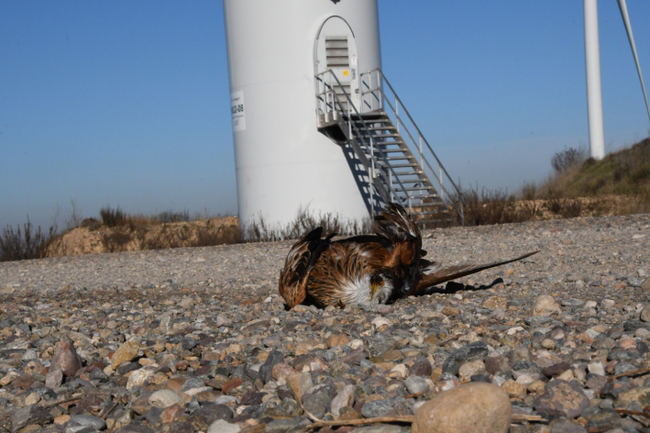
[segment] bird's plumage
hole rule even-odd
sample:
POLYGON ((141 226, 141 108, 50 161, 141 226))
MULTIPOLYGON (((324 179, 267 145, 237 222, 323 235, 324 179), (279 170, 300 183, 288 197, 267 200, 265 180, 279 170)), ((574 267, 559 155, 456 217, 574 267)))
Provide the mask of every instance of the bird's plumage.
POLYGON ((427 252, 422 249, 422 239, 420 230, 401 205, 391 204, 375 220, 373 228, 376 234, 355 236, 333 240, 333 233, 324 237, 322 228, 313 229, 292 246, 280 275, 279 290, 289 308, 302 303, 325 307, 331 305, 341 307, 354 304, 382 304, 404 296, 420 293, 433 286, 449 280, 522 259, 535 253, 529 253, 513 259, 480 265, 458 265, 446 268, 432 268, 433 264, 424 258, 427 252))

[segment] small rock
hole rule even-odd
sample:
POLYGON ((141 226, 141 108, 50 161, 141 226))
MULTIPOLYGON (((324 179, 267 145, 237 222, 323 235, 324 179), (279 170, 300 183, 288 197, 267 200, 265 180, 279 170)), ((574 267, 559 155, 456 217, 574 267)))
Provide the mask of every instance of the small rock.
POLYGON ((53 370, 59 369, 66 376, 73 376, 80 369, 82 364, 81 359, 77 353, 71 340, 66 338, 55 343, 54 353, 50 369, 53 370))
POLYGON ((354 394, 356 387, 353 385, 345 385, 341 391, 332 399, 330 406, 331 413, 336 417, 338 417, 342 408, 347 407, 352 407, 354 403, 354 394))
POLYGON ((61 384, 63 380, 63 373, 59 368, 52 370, 52 369, 46 374, 45 381, 45 386, 53 390, 57 389, 61 384))
POLYGON ((332 400, 335 396, 335 389, 330 386, 325 386, 319 385, 314 387, 302 396, 302 405, 305 410, 319 418, 322 418, 329 408, 332 400))
POLYGON ((534 407, 540 414, 551 417, 559 417, 574 418, 581 414, 583 410, 589 406, 589 402, 582 389, 579 383, 575 381, 568 382, 560 379, 552 379, 546 386, 544 394, 537 398, 534 402, 534 407))
POLYGON ((467 362, 461 365, 459 368, 458 374, 461 381, 467 381, 473 376, 482 373, 486 371, 485 365, 483 361, 479 359, 467 362))
POLYGON ((12 431, 17 432, 27 425, 34 424, 42 425, 50 422, 54 419, 47 409, 39 407, 35 405, 30 406, 26 406, 13 410, 11 417, 12 431))
POLYGON ((418 357, 413 364, 409 370, 409 374, 415 376, 431 377, 432 372, 432 368, 431 364, 427 358, 423 357, 418 357))
POLYGON ((237 433, 241 430, 239 425, 227 422, 227 421, 221 419, 213 422, 209 427, 207 433, 237 433))
POLYGON ((488 352, 488 347, 483 341, 476 341, 478 342, 471 343, 458 349, 451 354, 445 361, 442 368, 443 372, 450 373, 457 376, 460 365, 466 362, 485 358, 488 352))
POLYGON ((587 433, 587 430, 582 426, 571 421, 567 420, 559 419, 561 420, 555 420, 550 423, 550 433, 587 433))
POLYGON ((430 386, 426 379, 420 376, 411 375, 406 379, 404 383, 407 389, 410 394, 423 394, 430 390, 430 386))
POLYGON ((128 362, 132 360, 137 356, 139 348, 139 344, 134 341, 128 341, 124 343, 116 350, 111 359, 111 366, 114 370, 123 363, 128 362))
POLYGON ((313 387, 313 384, 310 373, 302 372, 300 373, 296 373, 289 375, 286 379, 287 383, 293 392, 295 396, 297 401, 301 401, 303 396, 309 389, 313 387))
POLYGON ((389 399, 370 401, 365 403, 362 408, 361 411, 362 416, 366 418, 378 417, 392 415, 406 415, 411 413, 411 409, 407 400, 402 397, 398 397, 389 399))
POLYGON ((183 404, 184 402, 182 398, 178 394, 171 390, 166 389, 156 391, 148 397, 148 402, 155 407, 161 408, 165 408, 170 406, 174 404, 183 404))
POLYGON ((276 350, 272 350, 269 354, 266 360, 259 370, 258 374, 258 378, 265 384, 270 381, 273 377, 273 370, 274 366, 280 363, 284 360, 282 353, 276 350))
POLYGON ((508 379, 502 384, 501 388, 509 395, 514 398, 524 398, 526 391, 526 386, 511 379, 508 379))
POLYGON ((153 376, 154 372, 152 368, 148 367, 144 367, 139 369, 132 371, 128 378, 127 384, 126 385, 126 389, 129 390, 133 389, 135 387, 142 386, 147 380, 153 376))
POLYGON ((648 305, 645 305, 640 314, 640 320, 644 322, 650 322, 650 304, 646 304, 648 305))
POLYGON ((326 339, 326 344, 328 348, 334 348, 332 347, 342 346, 348 343, 350 339, 347 335, 343 334, 334 334, 330 336, 326 339))
POLYGON ((600 376, 604 376, 605 374, 605 369, 601 361, 594 361, 589 363, 587 367, 589 372, 589 373, 600 376))
POLYGON ((416 412, 412 429, 413 433, 463 433, 467 432, 480 433, 506 433, 509 428, 512 410, 508 396, 502 389, 495 385, 484 383, 468 383, 438 394, 430 401, 421 406, 416 412))
POLYGON ((93 428, 96 430, 102 430, 106 428, 106 424, 103 419, 92 415, 86 414, 80 414, 76 415, 71 415, 70 422, 76 423, 82 426, 88 426, 93 428))
POLYGON ((372 325, 378 330, 376 331, 382 332, 391 326, 391 322, 387 319, 385 317, 379 316, 372 320, 372 325))
POLYGON ((399 363, 401 364, 397 364, 389 371, 388 376, 392 378, 401 379, 407 378, 406 377, 408 373, 408 369, 405 364, 399 363))
POLYGON ((554 313, 561 313, 561 307, 555 300, 552 296, 548 295, 541 295, 536 298, 533 310, 533 315, 544 316, 548 316, 554 313))

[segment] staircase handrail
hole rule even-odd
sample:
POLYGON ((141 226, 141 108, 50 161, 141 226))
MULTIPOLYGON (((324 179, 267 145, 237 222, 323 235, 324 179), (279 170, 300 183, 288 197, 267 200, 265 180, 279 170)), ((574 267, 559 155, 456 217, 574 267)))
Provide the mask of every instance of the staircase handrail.
MULTIPOLYGON (((351 128, 355 129, 356 135, 361 141, 365 140, 364 136, 351 118, 350 108, 352 109, 357 119, 364 125, 364 129, 368 129, 368 123, 360 114, 349 95, 332 69, 328 69, 315 75, 316 80, 323 84, 324 87, 329 89, 332 95, 332 105, 327 101, 327 94, 324 102, 322 96, 326 91, 321 92, 317 88, 317 98, 323 102, 326 107, 338 106, 339 112, 344 113, 345 109, 334 90, 334 86, 324 80, 321 76, 328 74, 333 78, 337 85, 341 90, 347 102, 348 110, 348 123, 351 128)), ((373 160, 369 162, 363 153, 357 147, 354 143, 354 139, 348 139, 354 150, 366 170, 370 172, 370 184, 372 189, 376 189, 380 196, 387 202, 392 201, 394 197, 384 189, 384 186, 392 184, 388 180, 384 179, 384 175, 381 170, 375 172, 374 165, 374 144, 371 142, 365 145, 371 149, 371 156, 373 160), (379 189, 374 185, 373 178, 376 172, 383 183, 379 189)), ((383 168, 390 170, 393 178, 399 185, 402 193, 406 194, 408 201, 407 206, 411 209, 411 194, 402 183, 394 169, 387 163, 383 168)))
MULTIPOLYGON (((379 78, 377 85, 374 89, 362 79, 361 82, 368 90, 362 92, 362 96, 366 94, 370 94, 378 101, 381 106, 385 103, 389 106, 400 124, 403 125, 409 137, 418 150, 421 161, 425 162, 430 171, 434 173, 436 172, 429 162, 424 156, 421 148, 417 146, 418 142, 414 139, 409 130, 409 126, 402 119, 403 113, 405 113, 411 124, 417 132, 419 138, 429 152, 434 158, 438 164, 439 169, 444 173, 446 178, 453 187, 459 202, 458 211, 462 223, 464 222, 463 201, 462 193, 451 177, 424 135, 414 120, 410 113, 393 87, 380 68, 376 68, 367 72, 361 73, 361 77, 376 74, 379 78), (397 106, 393 106, 383 89, 382 83, 387 86, 399 107, 402 111, 398 113, 397 106), (380 96, 375 95, 378 91, 380 96)), ((452 197, 439 179, 437 179, 440 187, 445 193, 448 199, 452 197)))

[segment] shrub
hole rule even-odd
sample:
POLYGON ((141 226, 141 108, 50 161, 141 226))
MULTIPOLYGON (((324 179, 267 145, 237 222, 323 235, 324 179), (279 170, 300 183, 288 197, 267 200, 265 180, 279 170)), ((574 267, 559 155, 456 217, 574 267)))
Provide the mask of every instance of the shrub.
POLYGON ((120 226, 125 224, 127 220, 125 213, 118 207, 114 209, 108 206, 100 209, 100 215, 103 225, 110 227, 120 226))
POLYGON ((40 226, 36 229, 28 219, 21 230, 20 224, 14 228, 8 225, 4 228, 0 237, 0 261, 21 260, 45 257, 47 247, 56 234, 56 226, 51 226, 46 234, 43 232, 40 226))
POLYGON ((552 166, 557 174, 562 173, 573 167, 575 167, 583 163, 586 158, 585 153, 583 150, 576 148, 568 148, 563 151, 555 153, 552 158, 551 161, 552 166))

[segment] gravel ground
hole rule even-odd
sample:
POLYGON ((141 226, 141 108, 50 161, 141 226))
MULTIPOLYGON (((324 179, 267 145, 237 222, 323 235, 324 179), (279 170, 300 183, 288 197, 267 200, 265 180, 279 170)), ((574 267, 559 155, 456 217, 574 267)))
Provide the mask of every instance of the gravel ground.
MULTIPOLYGON (((326 419, 408 415, 439 392, 466 382, 492 382, 508 392, 515 416, 509 432, 557 433, 650 431, 650 386, 650 214, 633 216, 586 218, 428 231, 423 242, 429 257, 446 264, 490 262, 538 249, 542 252, 523 261, 466 277, 426 295, 404 299, 379 310, 297 308, 286 312, 277 290, 277 277, 291 242, 265 243, 96 255, 0 263, 0 431, 92 432, 102 430, 126 432, 265 432, 303 431, 310 422, 308 415, 326 419)), ((339 432, 408 432, 408 425, 377 425, 334 428, 339 432)))

